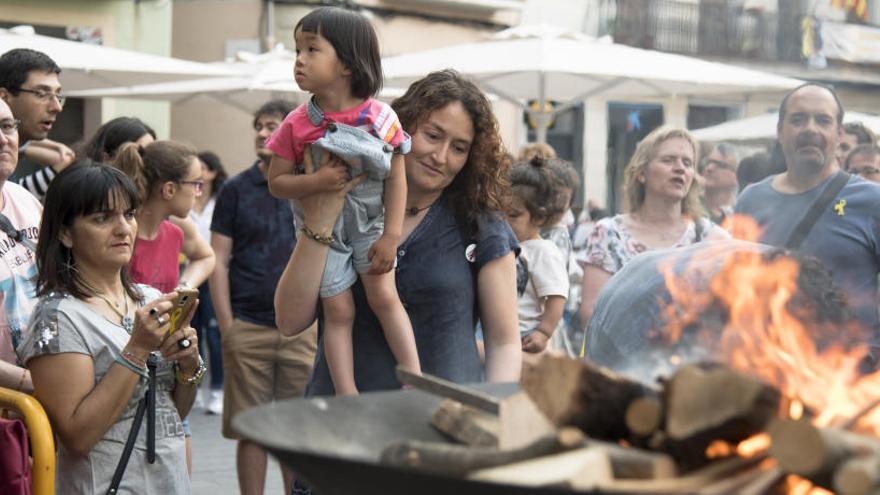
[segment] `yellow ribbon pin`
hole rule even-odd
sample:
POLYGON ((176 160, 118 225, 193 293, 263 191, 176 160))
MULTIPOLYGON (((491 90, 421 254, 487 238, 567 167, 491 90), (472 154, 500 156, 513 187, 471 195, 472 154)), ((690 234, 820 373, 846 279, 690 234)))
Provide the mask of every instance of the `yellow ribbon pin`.
POLYGON ((845 207, 847 203, 845 199, 840 199, 836 205, 834 206, 834 210, 835 210, 838 216, 843 217, 845 214, 845 207))

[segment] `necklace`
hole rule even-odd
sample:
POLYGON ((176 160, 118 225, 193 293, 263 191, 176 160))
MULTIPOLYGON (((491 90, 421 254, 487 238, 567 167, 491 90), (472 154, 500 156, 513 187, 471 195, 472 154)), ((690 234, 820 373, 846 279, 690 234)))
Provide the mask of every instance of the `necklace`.
POLYGON ((111 300, 103 294, 99 292, 95 292, 94 295, 102 300, 121 318, 121 322, 123 327, 127 333, 131 334, 133 330, 133 320, 128 314, 129 311, 128 298, 124 291, 123 295, 125 303, 125 307, 124 312, 119 309, 119 305, 111 300))
POLYGON ((82 284, 95 296, 99 298, 105 302, 111 310, 115 312, 120 318, 122 327, 125 329, 127 333, 131 334, 133 330, 133 319, 128 315, 129 311, 128 297, 125 291, 123 289, 123 295, 125 306, 124 312, 119 309, 119 304, 111 300, 101 292, 83 280, 81 279, 82 284))
POLYGON ((410 216, 414 216, 421 212, 422 211, 426 210, 433 206, 436 203, 436 199, 435 201, 423 207, 415 207, 417 206, 410 207, 405 210, 408 215, 410 216))

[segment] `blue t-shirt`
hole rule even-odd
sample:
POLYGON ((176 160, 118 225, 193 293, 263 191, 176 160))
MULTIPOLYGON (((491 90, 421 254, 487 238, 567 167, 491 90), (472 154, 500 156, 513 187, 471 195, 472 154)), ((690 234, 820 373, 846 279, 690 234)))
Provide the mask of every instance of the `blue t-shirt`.
MULTIPOLYGON (((472 263, 466 257, 467 247, 471 244, 444 197, 434 205, 406 240, 399 246, 396 279, 398 292, 412 323, 422 370, 457 383, 471 383, 481 381, 482 373, 474 335, 477 313, 476 274, 489 262, 519 250, 516 238, 505 220, 497 215, 479 220, 472 263)), ((356 307, 353 335, 355 381, 359 391, 396 389, 400 386, 395 377, 395 360, 388 346, 378 320, 369 307, 360 279, 352 289, 356 307)), ((334 391, 323 351, 323 345, 320 341, 316 365, 306 392, 308 396, 329 395, 334 391)))
MULTIPOLYGON (((853 176, 820 217, 801 245, 799 252, 817 257, 832 274, 835 283, 847 293, 849 303, 859 321, 870 334, 871 343, 877 346, 880 323, 878 316, 878 273, 880 269, 880 184, 853 176)), ((773 176, 746 188, 737 199, 736 212, 752 216, 763 229, 760 242, 782 247, 804 215, 833 179, 833 175, 811 191, 795 194, 787 194, 776 191, 772 186, 773 176)))
POLYGON ((274 296, 275 288, 295 245, 295 232, 292 213, 287 201, 275 198, 269 192, 267 178, 261 173, 257 161, 253 166, 227 181, 218 193, 210 231, 232 238, 232 250, 229 262, 229 280, 232 311, 235 317, 256 324, 275 327, 274 296))

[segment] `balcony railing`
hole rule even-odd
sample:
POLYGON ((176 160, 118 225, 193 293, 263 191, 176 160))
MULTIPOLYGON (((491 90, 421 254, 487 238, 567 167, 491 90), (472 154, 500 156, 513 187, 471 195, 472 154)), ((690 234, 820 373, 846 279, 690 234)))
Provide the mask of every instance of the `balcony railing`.
POLYGON ((744 10, 742 1, 716 0, 702 0, 698 2, 678 0, 599 0, 594 15, 598 17, 599 34, 611 34, 616 42, 634 46, 684 54, 726 57, 766 61, 801 61, 801 16, 796 1, 780 0, 778 12, 769 13, 758 10, 744 10), (609 8, 609 4, 616 4, 616 8, 609 8))

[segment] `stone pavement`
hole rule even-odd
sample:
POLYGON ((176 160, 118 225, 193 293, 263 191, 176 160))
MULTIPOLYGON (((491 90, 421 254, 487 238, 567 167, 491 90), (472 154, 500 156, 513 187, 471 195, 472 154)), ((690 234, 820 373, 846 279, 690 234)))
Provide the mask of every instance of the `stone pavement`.
MULTIPOLYGON (((194 407, 189 417, 193 436, 193 460, 192 491, 193 495, 235 495, 239 494, 235 462, 235 442, 224 438, 221 433, 221 416, 206 414, 206 409, 194 407)), ((277 461, 270 456, 267 474, 265 495, 283 495, 283 486, 277 461)))

